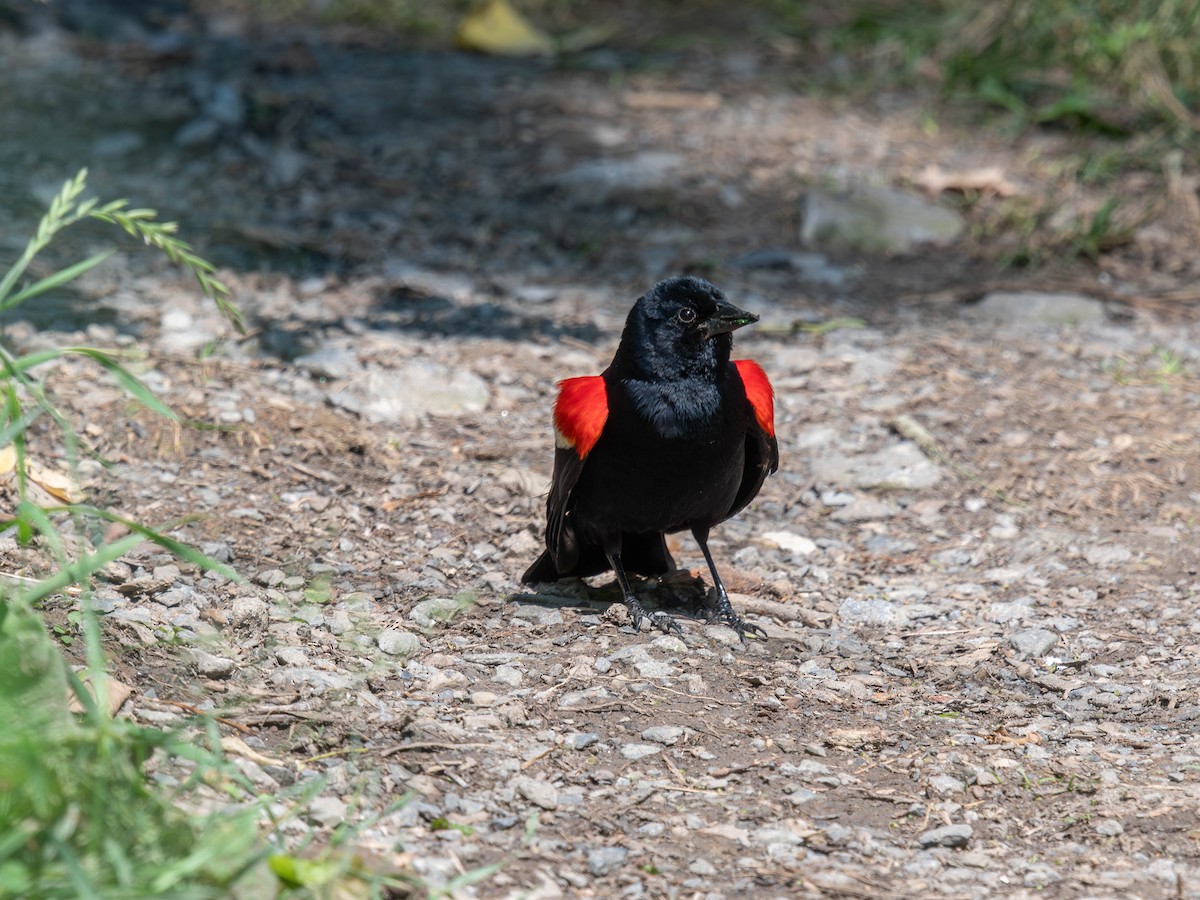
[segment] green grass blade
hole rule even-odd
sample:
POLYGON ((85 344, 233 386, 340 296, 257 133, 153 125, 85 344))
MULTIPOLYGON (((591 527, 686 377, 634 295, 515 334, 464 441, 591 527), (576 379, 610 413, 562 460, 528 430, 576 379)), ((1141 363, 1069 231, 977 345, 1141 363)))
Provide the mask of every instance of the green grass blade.
POLYGON ((29 527, 43 535, 53 554, 60 564, 65 564, 68 560, 67 554, 57 529, 43 509, 34 504, 27 501, 21 501, 15 512, 15 518, 19 520, 23 519, 27 522, 29 527))
POLYGON ((31 298, 73 280, 106 260, 114 254, 115 250, 110 250, 103 251, 59 271, 9 296, 0 303, 0 311, 10 309, 31 298))
POLYGON ((15 358, 6 364, 6 368, 10 368, 15 372, 24 372, 37 366, 61 357, 64 351, 58 348, 53 348, 32 353, 22 357, 15 358))
POLYGON ((243 579, 234 570, 194 548, 154 529, 106 510, 84 504, 75 504, 68 506, 49 508, 46 512, 65 511, 98 517, 108 521, 121 524, 137 534, 169 551, 179 559, 216 573, 232 581, 240 583, 243 579))
POLYGON ((79 347, 65 348, 64 352, 85 356, 97 362, 112 374, 124 390, 143 405, 166 418, 176 421, 177 417, 172 410, 160 401, 157 397, 143 382, 122 366, 111 356, 95 348, 79 347))
MULTIPOLYGON (((145 540, 144 536, 138 533, 123 538, 115 542, 104 546, 94 554, 85 556, 49 577, 20 592, 19 596, 24 603, 35 604, 46 597, 60 592, 70 585, 84 581, 92 574, 131 550, 145 540)), ((14 520, 0 521, 0 531, 17 524, 14 520)))

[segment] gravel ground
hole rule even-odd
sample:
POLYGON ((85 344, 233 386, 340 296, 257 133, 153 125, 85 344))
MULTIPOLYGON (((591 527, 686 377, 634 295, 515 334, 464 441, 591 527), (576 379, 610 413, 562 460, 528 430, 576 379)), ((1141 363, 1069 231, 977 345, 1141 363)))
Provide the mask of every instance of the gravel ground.
MULTIPOLYGON (((413 184, 416 229, 394 208, 392 240, 358 245, 363 259, 313 274, 275 262, 227 270, 253 331, 237 340, 185 283, 135 262, 90 278, 53 318, 10 321, 4 338, 19 350, 78 342, 136 350, 146 380, 184 419, 176 425, 135 408, 85 360, 61 360, 48 375, 57 401, 112 467, 84 464, 88 498, 149 523, 185 522, 172 530, 247 576, 235 585, 145 549, 109 566, 96 593, 117 675, 136 690, 121 712, 149 725, 183 725, 192 706, 220 715, 240 768, 265 792, 320 776, 325 788, 283 832, 297 840, 402 804, 362 832, 363 849, 438 886, 472 868, 505 860, 500 873, 456 892, 461 897, 786 897, 1200 897, 1200 750, 1195 506, 1200 485, 1197 327, 1080 300, 1068 322, 1046 320, 1044 296, 1027 292, 968 306, 933 295, 940 256, 866 262, 800 251, 774 218, 699 216, 671 226, 680 198, 650 211, 618 195, 573 208, 553 186, 513 201, 521 226, 499 234, 486 194, 443 209, 453 185, 430 173, 413 184), (549 411, 556 378, 599 371, 611 356, 627 306, 654 278, 720 248, 709 275, 763 322, 738 334, 737 353, 758 359, 776 382, 782 468, 742 517, 718 527, 711 544, 739 609, 770 636, 747 644, 695 612, 703 593, 687 575, 645 590, 647 600, 675 603, 683 636, 631 631, 610 578, 524 591, 517 578, 537 552, 552 451, 549 411), (573 240, 541 243, 554 216, 576 228, 616 228, 586 261, 573 240), (733 254, 788 246, 784 265, 729 265, 733 254), (864 321, 829 330, 793 330, 850 312, 864 321)), ((504 90, 533 81, 561 105, 528 125, 532 134, 600 90, 606 76, 446 56, 504 90)), ((339 232, 337 178, 253 209, 279 228, 300 228, 290 201, 311 203, 312 240, 355 244, 357 231, 339 232)), ((140 177, 188 196, 211 170, 171 131, 159 170, 140 177)), ((638 140, 677 154, 707 124, 686 108, 638 140)), ((216 158, 218 174, 253 197, 263 177, 244 141, 216 158)), ((460 140, 469 123, 452 118, 391 158, 397 169, 460 140)), ((131 85, 125 56, 73 57, 76 71, 131 85)), ((522 157, 483 153, 470 161, 477 178, 503 186, 522 157)), ((43 561, 0 537, 0 562, 12 574, 35 575, 43 561)), ((737 167, 756 152, 779 167, 768 133, 715 166, 737 167)), ((777 108, 781 129, 800 129, 807 114, 764 92, 761 108, 777 108)), ((61 465, 49 433, 35 434, 30 453, 49 469, 61 465)), ((362 172, 347 176, 348 220, 364 212, 362 172)), ((682 538, 671 547, 683 566, 703 568, 698 548, 682 538)), ((184 75, 168 67, 153 87, 167 95, 184 75)), ((73 600, 64 597, 46 610, 64 628, 73 600)), ((585 164, 561 141, 560 173, 585 164)), ((2 246, 17 245, 20 229, 8 222, 2 246)), ((626 121, 615 104, 595 118, 626 121)))

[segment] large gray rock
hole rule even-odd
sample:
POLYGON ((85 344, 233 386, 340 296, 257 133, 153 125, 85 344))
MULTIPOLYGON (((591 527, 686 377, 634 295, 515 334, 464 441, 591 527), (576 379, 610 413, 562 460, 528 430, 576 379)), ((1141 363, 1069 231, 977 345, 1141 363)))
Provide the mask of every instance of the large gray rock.
POLYGON ((918 489, 932 486, 941 480, 942 474, 938 466, 929 460, 914 442, 904 441, 865 455, 848 457, 836 451, 815 455, 811 461, 811 473, 816 480, 842 487, 856 487, 870 489, 918 489))
POLYGON ((488 405, 490 394, 487 384, 475 374, 464 370, 455 370, 431 361, 413 360, 393 370, 371 369, 334 389, 328 397, 332 404, 357 413, 369 422, 413 426, 424 416, 451 417, 482 412, 488 405))
POLYGON ((904 253, 923 245, 945 246, 955 242, 964 227, 958 214, 916 195, 890 188, 862 186, 845 192, 828 192, 818 188, 809 188, 804 197, 800 237, 806 245, 827 244, 877 252, 904 253))
POLYGON ((1030 291, 994 291, 984 296, 977 306, 975 312, 979 316, 1009 324, 1058 325, 1080 325, 1102 322, 1106 319, 1105 307, 1102 301, 1076 293, 1046 293, 1030 291))

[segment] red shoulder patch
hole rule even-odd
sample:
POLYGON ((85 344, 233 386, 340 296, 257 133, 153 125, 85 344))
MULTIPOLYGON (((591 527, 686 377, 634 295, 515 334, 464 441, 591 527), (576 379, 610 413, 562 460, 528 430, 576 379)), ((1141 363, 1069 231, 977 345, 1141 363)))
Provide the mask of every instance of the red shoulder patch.
POLYGON ((742 380, 747 398, 753 408, 758 425, 768 435, 774 438, 774 396, 773 389, 765 372, 758 364, 750 360, 736 360, 735 365, 742 380))
POLYGON ((559 382, 560 392, 554 409, 554 420, 557 446, 573 448, 581 459, 586 457, 599 438, 607 418, 608 408, 606 387, 602 377, 597 375, 571 378, 559 382))

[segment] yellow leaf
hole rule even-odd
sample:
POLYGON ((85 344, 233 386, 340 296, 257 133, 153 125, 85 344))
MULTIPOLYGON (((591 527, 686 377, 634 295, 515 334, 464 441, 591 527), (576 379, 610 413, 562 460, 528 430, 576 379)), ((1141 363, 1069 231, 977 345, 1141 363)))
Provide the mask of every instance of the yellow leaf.
POLYGON ((462 48, 497 55, 523 56, 546 55, 554 53, 554 42, 549 36, 535 27, 505 0, 485 0, 460 21, 456 34, 456 43, 462 48))
POLYGON ((68 474, 44 467, 32 461, 28 461, 26 468, 28 479, 56 498, 68 503, 82 502, 85 495, 78 485, 68 474))
POLYGON ((0 449, 0 475, 6 474, 14 469, 17 458, 15 447, 10 444, 0 449))

